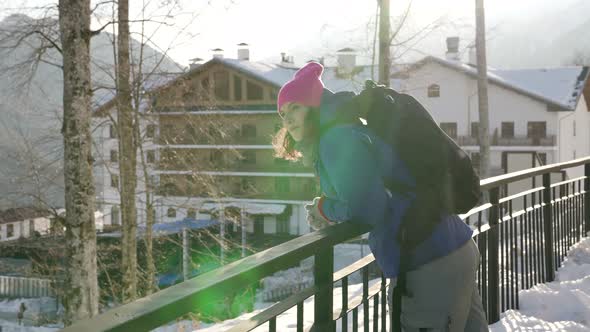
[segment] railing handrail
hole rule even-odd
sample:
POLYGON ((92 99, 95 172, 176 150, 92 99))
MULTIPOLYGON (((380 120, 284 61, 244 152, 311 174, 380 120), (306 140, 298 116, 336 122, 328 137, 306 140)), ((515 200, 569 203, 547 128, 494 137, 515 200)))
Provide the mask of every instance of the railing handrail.
POLYGON ((317 252, 363 234, 370 230, 370 226, 356 223, 341 223, 334 226, 306 234, 294 239, 224 266, 130 303, 117 307, 91 319, 81 320, 66 328, 62 331, 116 331, 149 330, 160 326, 196 309, 196 303, 202 303, 213 298, 220 298, 225 293, 230 293, 235 290, 235 285, 248 285, 257 281, 263 277, 292 266, 302 260, 313 255, 317 252))
MULTIPOLYGON (((235 291, 235 285, 249 285, 275 272, 291 267, 304 259, 352 238, 370 231, 370 226, 357 223, 340 223, 319 231, 310 233, 247 257, 135 301, 110 310, 91 319, 81 320, 66 328, 62 331, 83 331, 87 332, 108 330, 113 331, 150 330, 174 320, 179 317, 196 309, 198 304, 213 298, 220 298, 225 294, 235 291)), ((583 165, 590 164, 590 156, 571 161, 524 170, 481 180, 481 190, 486 191, 497 188, 503 185, 528 178, 583 165)))
POLYGON ((520 180, 529 178, 566 169, 584 165, 590 162, 590 157, 584 157, 586 158, 581 158, 571 161, 547 165, 501 175, 484 179, 480 181, 481 189, 483 192, 494 188, 520 180))

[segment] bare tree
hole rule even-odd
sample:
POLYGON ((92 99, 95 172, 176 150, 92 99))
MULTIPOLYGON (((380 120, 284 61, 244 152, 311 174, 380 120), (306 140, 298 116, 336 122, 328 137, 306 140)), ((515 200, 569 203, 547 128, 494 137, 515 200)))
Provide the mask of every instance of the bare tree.
POLYGON ((63 63, 63 106, 64 110, 63 121, 64 152, 66 225, 66 283, 64 301, 65 312, 64 323, 69 326, 73 321, 98 315, 98 299, 99 293, 97 281, 96 248, 96 235, 94 219, 95 201, 94 181, 92 173, 91 136, 90 132, 91 118, 91 99, 92 93, 90 71, 90 54, 89 49, 91 33, 90 26, 90 0, 59 0, 59 22, 63 63))
POLYGON ((379 33, 379 83, 386 86, 389 86, 390 80, 390 65, 391 67, 390 50, 391 43, 390 36, 390 0, 380 0, 380 10, 379 33))
POLYGON ((478 86, 479 132, 480 158, 480 177, 485 178, 489 176, 490 158, 490 139, 489 128, 488 95, 487 63, 486 56, 485 29, 485 21, 484 0, 476 0, 476 46, 478 78, 478 86))
POLYGON ((123 230, 122 235, 122 260, 121 264, 123 275, 123 302, 133 301, 137 296, 137 261, 136 230, 137 226, 136 211, 136 185, 137 181, 136 164, 136 144, 134 140, 134 121, 130 80, 129 22, 129 0, 118 0, 118 26, 117 43, 118 47, 117 66, 117 93, 116 98, 119 139, 119 164, 121 184, 121 206, 123 230))

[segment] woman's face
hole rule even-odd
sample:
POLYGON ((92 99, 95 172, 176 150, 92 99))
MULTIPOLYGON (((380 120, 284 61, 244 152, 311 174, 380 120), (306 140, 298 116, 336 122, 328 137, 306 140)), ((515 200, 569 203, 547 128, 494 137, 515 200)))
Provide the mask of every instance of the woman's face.
POLYGON ((291 136, 296 142, 300 142, 303 138, 304 132, 304 124, 306 116, 310 108, 298 103, 287 103, 282 106, 281 110, 283 125, 288 131, 291 136))

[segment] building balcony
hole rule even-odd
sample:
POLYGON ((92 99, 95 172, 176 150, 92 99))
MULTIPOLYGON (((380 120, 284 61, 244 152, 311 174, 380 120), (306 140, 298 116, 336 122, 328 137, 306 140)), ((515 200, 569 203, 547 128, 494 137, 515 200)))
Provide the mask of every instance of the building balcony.
POLYGON ((205 193, 188 193, 181 190, 162 187, 158 189, 156 193, 160 196, 171 197, 181 197, 186 198, 190 197, 209 198, 213 199, 214 198, 229 197, 239 199, 275 200, 300 201, 311 201, 318 194, 312 190, 304 191, 276 192, 274 191, 269 192, 255 191, 247 191, 239 189, 222 193, 219 197, 212 197, 205 193))
MULTIPOLYGON (((511 138, 495 137, 490 137, 491 141, 491 145, 496 146, 554 146, 557 144, 556 135, 549 135, 544 137, 536 137, 516 136, 511 138)), ((478 145, 478 138, 473 137, 469 136, 460 136, 454 140, 461 146, 474 146, 478 145)))
POLYGON ((175 135, 161 135, 157 140, 157 144, 162 145, 272 145, 272 136, 264 136, 248 137, 233 135, 210 137, 212 136, 199 136, 195 137, 175 135))
POLYGON ((283 165, 251 164, 242 163, 238 162, 222 164, 223 163, 208 163, 199 165, 199 164, 184 162, 168 162, 160 161, 157 165, 157 170, 166 171, 194 171, 198 172, 203 171, 228 172, 258 172, 281 173, 313 173, 313 169, 310 167, 304 167, 303 165, 296 163, 291 163, 283 165))

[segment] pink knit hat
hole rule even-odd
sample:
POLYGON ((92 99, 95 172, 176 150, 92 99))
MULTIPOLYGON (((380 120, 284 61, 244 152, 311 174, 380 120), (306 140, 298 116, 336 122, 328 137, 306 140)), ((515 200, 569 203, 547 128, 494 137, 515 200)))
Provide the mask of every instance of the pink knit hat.
POLYGON ((324 85, 320 78, 324 68, 320 63, 314 62, 310 62, 296 72, 293 79, 283 85, 278 94, 277 103, 279 114, 281 113, 281 108, 285 103, 292 102, 296 102, 306 106, 318 107, 320 106, 324 85))

